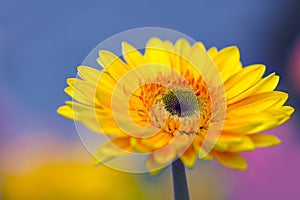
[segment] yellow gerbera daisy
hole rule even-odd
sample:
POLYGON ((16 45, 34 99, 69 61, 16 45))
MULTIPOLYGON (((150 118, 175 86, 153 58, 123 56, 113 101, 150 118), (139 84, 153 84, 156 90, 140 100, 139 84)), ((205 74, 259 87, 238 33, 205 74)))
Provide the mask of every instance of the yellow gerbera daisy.
POLYGON ((279 76, 273 73, 263 78, 266 67, 259 63, 242 68, 238 47, 232 46, 219 51, 214 46, 206 51, 204 44, 199 42, 191 46, 185 39, 179 39, 174 45, 169 41, 163 41, 157 38, 152 38, 147 43, 144 54, 126 42, 122 43, 122 59, 108 51, 99 51, 98 63, 104 68, 100 71, 87 66, 78 66, 79 79, 71 78, 67 80, 69 86, 64 91, 77 102, 68 101, 58 109, 58 113, 65 117, 81 122, 94 131, 111 137, 109 141, 103 144, 94 155, 98 163, 102 163, 114 157, 133 152, 149 154, 146 164, 147 168, 151 171, 164 167, 178 157, 188 167, 193 167, 197 158, 206 159, 214 158, 227 167, 243 170, 247 168, 246 160, 238 153, 253 150, 258 147, 265 147, 279 144, 280 140, 273 135, 259 134, 259 132, 267 130, 279 125, 288 120, 294 111, 292 107, 283 105, 289 96, 284 92, 274 91, 279 81, 279 76))

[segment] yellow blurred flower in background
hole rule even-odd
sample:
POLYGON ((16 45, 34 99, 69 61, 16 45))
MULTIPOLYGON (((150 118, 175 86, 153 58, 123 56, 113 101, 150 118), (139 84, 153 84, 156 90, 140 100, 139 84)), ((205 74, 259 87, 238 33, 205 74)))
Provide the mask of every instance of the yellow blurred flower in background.
POLYGON ((68 118, 81 122, 94 131, 113 137, 110 141, 102 145, 95 155, 97 162, 102 163, 123 153, 118 151, 116 147, 127 152, 150 153, 146 165, 150 171, 163 167, 179 157, 186 167, 193 167, 198 157, 202 159, 210 159, 214 158, 227 167, 243 170, 247 168, 247 164, 244 158, 238 154, 242 152, 251 151, 259 147, 265 147, 279 144, 280 140, 275 136, 258 133, 278 126, 288 120, 294 111, 292 107, 284 105, 289 95, 283 92, 274 91, 279 81, 279 76, 273 73, 263 78, 266 68, 263 64, 250 65, 243 68, 238 48, 234 46, 218 50, 214 47, 207 50, 203 44, 199 42, 192 46, 184 39, 178 40, 175 45, 168 41, 163 41, 157 38, 152 38, 147 43, 144 55, 127 43, 123 43, 122 48, 124 61, 109 51, 99 50, 98 63, 105 69, 101 71, 85 66, 78 67, 79 79, 71 78, 67 80, 69 86, 65 90, 75 101, 67 101, 65 105, 58 109, 58 113, 68 118), (226 93, 225 108, 226 114, 222 120, 217 112, 222 106, 218 100, 212 99, 219 87, 210 88, 205 76, 194 67, 193 63, 197 63, 204 72, 216 66, 219 74, 211 73, 210 77, 219 77, 226 93), (224 120, 222 131, 213 148, 203 158, 198 154, 212 124, 224 120), (155 135, 150 135, 154 130, 158 130, 155 135), (131 127, 132 121, 136 126, 131 127))
MULTIPOLYGON (((92 200, 101 199, 113 200, 130 199, 145 199, 146 192, 142 188, 141 180, 131 174, 119 172, 105 166, 97 167, 92 166, 90 158, 82 146, 79 142, 55 136, 55 133, 44 133, 41 130, 37 135, 33 134, 26 134, 26 137, 17 137, 7 141, 7 143, 0 146, 0 199, 7 200, 51 200, 55 199, 60 200, 79 200, 88 199, 92 200)), ((161 198, 160 193, 156 197, 161 198)))
POLYGON ((25 200, 29 199, 34 200, 48 199, 67 200, 80 200, 87 199, 91 200, 102 199, 112 200, 131 199, 144 199, 144 195, 141 190, 138 184, 130 174, 121 173, 104 166, 97 168, 87 164, 73 163, 69 163, 67 164, 51 164, 34 170, 26 175, 20 176, 11 176, 5 175, 2 187, 3 199, 8 200, 25 200))

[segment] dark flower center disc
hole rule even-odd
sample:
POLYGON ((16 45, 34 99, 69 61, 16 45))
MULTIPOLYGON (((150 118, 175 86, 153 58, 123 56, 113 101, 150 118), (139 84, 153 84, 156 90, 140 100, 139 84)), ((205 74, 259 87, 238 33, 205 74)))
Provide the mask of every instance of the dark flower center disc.
POLYGON ((180 90, 173 90, 175 91, 171 91, 166 95, 162 98, 166 110, 172 114, 170 115, 176 115, 179 117, 187 117, 192 115, 195 111, 199 110, 199 106, 200 106, 197 98, 194 93, 190 91, 180 90))

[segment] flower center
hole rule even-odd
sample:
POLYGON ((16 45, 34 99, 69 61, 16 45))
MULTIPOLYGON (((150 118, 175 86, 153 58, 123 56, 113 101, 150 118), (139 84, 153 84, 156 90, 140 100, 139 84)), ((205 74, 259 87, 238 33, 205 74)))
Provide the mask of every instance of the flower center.
POLYGON ((199 111, 200 106, 198 100, 196 96, 192 91, 180 90, 173 90, 175 91, 171 91, 162 98, 165 108, 172 116, 176 115, 179 117, 187 117, 192 115, 196 112, 194 111, 199 111))

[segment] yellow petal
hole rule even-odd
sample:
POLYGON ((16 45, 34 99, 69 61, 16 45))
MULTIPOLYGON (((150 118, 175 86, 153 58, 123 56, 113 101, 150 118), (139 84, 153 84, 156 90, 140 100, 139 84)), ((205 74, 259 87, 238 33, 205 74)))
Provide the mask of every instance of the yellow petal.
POLYGON ((66 105, 59 108, 57 111, 59 114, 70 119, 81 122, 91 130, 98 133, 101 133, 101 128, 100 128, 97 120, 95 114, 96 111, 91 107, 81 104, 75 102, 67 101, 66 100, 66 105))
MULTIPOLYGON (((97 53, 99 53, 99 57, 98 57, 97 61, 103 68, 107 68, 111 66, 116 62, 118 62, 116 63, 122 62, 118 56, 111 52, 106 50, 101 50, 97 53)), ((125 65, 125 63, 120 64, 123 65, 125 65)))
POLYGON ((240 170, 244 170, 247 169, 247 163, 245 159, 241 156, 236 153, 222 152, 220 152, 214 151, 213 154, 216 159, 217 160, 223 165, 227 167, 236 169, 240 170))
POLYGON ((146 161, 146 166, 151 176, 152 175, 156 175, 160 173, 161 173, 161 171, 167 166, 164 164, 160 164, 155 161, 153 153, 152 155, 151 153, 146 161))
POLYGON ((185 39, 183 38, 179 39, 176 42, 175 47, 175 51, 180 55, 184 57, 182 58, 187 58, 188 54, 190 53, 191 47, 190 43, 185 39))
POLYGON ((92 84, 96 85, 98 82, 100 75, 101 77, 102 72, 96 69, 86 66, 78 66, 77 71, 78 69, 78 75, 84 80, 92 84))
POLYGON ((242 137, 240 135, 229 133, 227 133, 223 131, 220 136, 219 135, 218 141, 223 143, 236 144, 240 143, 242 141, 242 137))
POLYGON ((134 150, 137 152, 147 153, 152 151, 153 150, 143 144, 141 141, 142 139, 140 138, 130 137, 130 142, 131 146, 133 149, 134 150))
POLYGON ((264 73, 266 68, 264 65, 256 64, 257 65, 252 65, 244 68, 240 71, 234 75, 229 78, 224 84, 226 92, 227 99, 230 99, 240 94, 246 90, 251 87, 259 81, 264 73))
POLYGON ((131 45, 125 42, 123 42, 122 45, 122 53, 125 60, 128 65, 132 68, 143 65, 145 62, 145 60, 143 56, 140 52, 140 51, 136 49, 131 45))
POLYGON ((166 47, 164 42, 158 38, 151 38, 147 43, 145 53, 145 58, 148 64, 149 63, 160 64, 169 67, 171 67, 171 55, 169 51, 166 47))
POLYGON ((213 157, 212 153, 208 153, 204 156, 203 155, 199 156, 201 155, 198 156, 200 160, 201 159, 205 161, 212 160, 213 158, 213 157))
POLYGON ((240 135, 232 134, 233 133, 228 133, 222 132, 222 133, 219 137, 214 147, 217 151, 221 151, 222 152, 227 151, 230 145, 236 145, 241 143, 243 139, 242 138, 240 135))
POLYGON ((248 136, 244 136, 243 138, 242 136, 242 141, 238 144, 230 146, 228 150, 230 152, 239 152, 250 151, 255 149, 255 145, 252 140, 248 136))
POLYGON ((103 107, 111 108, 111 102, 112 94, 114 90, 116 83, 116 81, 107 73, 103 73, 100 78, 97 86, 96 93, 96 97, 97 101, 95 102, 99 102, 99 106, 100 105, 103 107))
POLYGON ((142 141, 143 144, 152 149, 157 149, 161 148, 166 145, 172 140, 172 136, 164 132, 160 132, 153 136, 148 138, 143 138, 142 141))
POLYGON ((175 48, 174 46, 170 41, 166 40, 164 41, 163 41, 165 49, 169 50, 167 51, 171 53, 174 52, 175 48))
POLYGON ((199 135, 196 135, 194 138, 193 143, 192 143, 195 149, 195 150, 199 152, 200 149, 202 145, 203 140, 202 139, 199 135))
POLYGON ((255 145, 257 147, 261 147, 274 146, 280 144, 280 140, 275 136, 274 135, 260 134, 254 134, 249 136, 255 145))
POLYGON ((205 52, 206 50, 205 45, 201 42, 196 42, 196 45, 199 45, 205 52))
POLYGON ((216 74, 216 73, 220 73, 215 68, 214 64, 211 59, 208 55, 203 46, 198 43, 195 43, 191 48, 189 53, 187 57, 182 56, 181 60, 178 57, 177 61, 179 64, 180 72, 185 74, 185 77, 189 80, 193 79, 196 80, 201 79, 204 77, 208 78, 206 79, 211 79, 212 73, 213 75, 215 80, 216 74))
MULTIPOLYGON (((187 71, 187 69, 193 68, 193 67, 189 61, 190 59, 188 58, 191 52, 191 47, 189 43, 186 39, 180 38, 182 39, 177 40, 174 51, 173 56, 172 68, 178 71, 183 74, 187 71)), ((198 45, 195 46, 200 47, 200 49, 202 48, 198 45)), ((201 57, 203 56, 198 55, 201 57)))
POLYGON ((233 117, 237 117, 241 115, 260 112, 266 110, 270 108, 275 109, 279 108, 284 104, 288 97, 287 93, 277 91, 273 91, 271 92, 263 93, 248 97, 234 104, 229 105, 227 110, 226 117, 228 118, 233 117))
POLYGON ((221 152, 226 151, 227 151, 227 150, 229 146, 229 144, 228 143, 220 142, 218 139, 214 147, 214 149, 216 149, 218 151, 223 151, 221 152))
POLYGON ((292 115, 294 113, 295 109, 293 107, 289 106, 284 106, 280 108, 282 109, 281 110, 287 115, 292 115))
POLYGON ((250 96, 254 96, 253 95, 262 93, 269 92, 273 91, 276 87, 278 83, 279 79, 279 76, 275 75, 275 73, 273 73, 268 76, 262 79, 256 84, 254 85, 250 88, 238 95, 232 98, 228 99, 228 104, 232 104, 250 96))
POLYGON ((98 63, 105 68, 104 72, 109 73, 109 75, 113 77, 116 80, 120 79, 124 74, 130 70, 128 66, 117 56, 114 54, 110 52, 105 50, 101 50, 100 52, 99 50, 99 57, 97 60, 98 63))
POLYGON ((260 86, 256 88, 255 94, 256 94, 272 91, 277 87, 280 77, 274 73, 271 74, 263 79, 261 82, 260 86))
POLYGON ((211 153, 204 150, 203 146, 202 145, 203 140, 202 140, 200 136, 196 135, 194 138, 193 144, 192 144, 197 153, 197 157, 203 160, 211 160, 213 157, 211 153), (201 152, 200 154, 197 152, 201 152))
POLYGON ((130 145, 129 138, 114 138, 110 140, 101 145, 101 147, 93 154, 94 158, 94 164, 97 165, 105 162, 114 158, 118 156, 121 156, 129 154, 132 151, 130 145))
MULTIPOLYGON (((281 107, 275 110, 270 110, 264 111, 267 113, 273 116, 275 116, 274 119, 275 120, 277 120, 276 126, 278 126, 282 124, 288 120, 289 118, 290 120, 290 114, 288 114, 286 109, 285 107, 287 106, 282 106, 284 107, 281 107)), ((291 110, 287 111, 290 112, 291 112, 291 110)))
POLYGON ((218 51, 216 47, 211 47, 207 52, 212 59, 218 54, 218 51))
POLYGON ((89 105, 93 106, 95 103, 96 86, 89 83, 88 82, 73 78, 69 78, 68 80, 67 78, 67 83, 68 83, 70 87, 65 88, 65 90, 64 91, 71 97, 77 101, 87 105, 89 105))
POLYGON ((251 134, 259 132, 273 128, 277 126, 286 121, 289 117, 284 112, 276 110, 272 111, 268 110, 263 112, 251 114, 245 114, 244 116, 235 118, 226 119, 225 122, 223 129, 226 133, 227 132, 246 134, 251 134))
POLYGON ((63 105, 65 106, 61 106, 57 109, 57 113, 63 116, 64 117, 65 117, 69 119, 73 120, 74 116, 73 118, 74 115, 71 107, 67 105, 63 105))
POLYGON ((73 120, 78 121, 82 123, 91 130, 97 133, 115 136, 118 137, 127 137, 127 135, 121 130, 119 128, 115 123, 112 115, 109 115, 109 113, 101 109, 96 108, 92 107, 82 104, 74 102, 69 101, 65 101, 66 105, 61 107, 56 111, 61 115, 73 120))
POLYGON ((198 155, 197 151, 196 151, 192 145, 180 156, 180 158, 184 165, 190 168, 191 168, 195 165, 198 155))
POLYGON ((215 56, 214 56, 213 60, 216 65, 218 68, 222 77, 223 81, 226 81, 228 78, 242 69, 240 62, 240 54, 238 48, 235 46, 231 46, 223 49, 215 56))
MULTIPOLYGON (((102 133, 106 135, 112 135, 118 137, 128 137, 128 134, 123 131, 115 121, 114 117, 108 113, 104 112, 102 113, 97 113, 98 122, 98 126, 101 128, 101 132, 99 133, 102 133)), ((121 123, 123 122, 118 122, 121 123)))
POLYGON ((170 145, 168 145, 158 150, 153 153, 153 157, 157 163, 161 164, 165 164, 165 165, 171 162, 176 156, 176 152, 174 148, 170 145))

